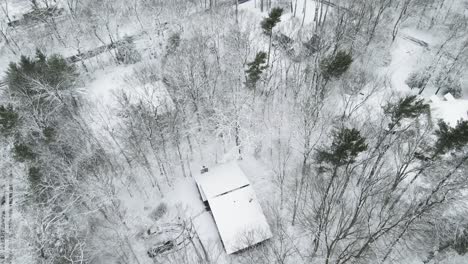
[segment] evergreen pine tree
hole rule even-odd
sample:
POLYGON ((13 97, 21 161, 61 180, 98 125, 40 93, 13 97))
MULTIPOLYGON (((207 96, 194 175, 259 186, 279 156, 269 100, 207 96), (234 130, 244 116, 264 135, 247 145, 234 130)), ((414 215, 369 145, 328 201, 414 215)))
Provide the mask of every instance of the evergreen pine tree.
POLYGON ((266 35, 271 37, 273 28, 282 20, 280 19, 283 12, 283 9, 281 8, 272 8, 270 12, 268 17, 264 18, 265 19, 261 22, 261 26, 263 30, 266 35))
POLYGON ((328 163, 334 166, 340 166, 351 163, 355 163, 355 159, 358 155, 358 154, 366 150, 368 146, 365 142, 365 138, 363 138, 358 130, 354 128, 350 129, 346 128, 343 128, 333 133, 333 141, 329 149, 330 150, 319 150, 317 153, 317 160, 319 163, 323 162, 328 163))
POLYGON ((457 235, 452 246, 455 251, 460 255, 465 255, 468 251, 468 227, 467 227, 464 229, 458 234, 457 235))
POLYGON ((33 160, 36 156, 36 155, 29 146, 23 143, 18 143, 18 142, 14 144, 13 150, 14 158, 19 161, 22 162, 24 162, 28 160, 33 160))
POLYGON ((41 83, 44 87, 50 87, 61 90, 65 90, 71 87, 77 76, 74 66, 69 64, 61 55, 52 55, 47 58, 40 50, 36 50, 36 54, 35 58, 30 58, 22 55, 18 63, 11 62, 6 73, 7 74, 6 78, 10 90, 14 96, 32 96, 41 93, 34 87, 37 86, 37 82, 41 83))
POLYGON ((333 78, 338 78, 347 71, 353 61, 351 54, 344 51, 338 51, 335 56, 331 55, 327 57, 321 61, 320 66, 322 74, 326 80, 333 78))
POLYGON ((15 112, 11 104, 6 106, 0 105, 0 132, 4 134, 9 134, 13 128, 17 125, 19 117, 18 113, 15 112))
POLYGON ((28 173, 28 179, 31 185, 32 189, 36 189, 39 185, 41 183, 42 177, 40 170, 38 167, 33 166, 29 168, 28 173))
POLYGON ((429 111, 429 105, 425 104, 422 99, 418 99, 416 95, 411 95, 403 98, 399 99, 397 103, 391 103, 387 104, 384 108, 384 113, 391 118, 391 122, 389 125, 389 130, 400 124, 403 119, 410 118, 415 118, 428 111, 429 111))
POLYGON ((56 135, 56 131, 54 127, 50 126, 48 126, 44 128, 43 131, 42 131, 46 141, 46 143, 49 143, 53 141, 56 135))
POLYGON ((448 125, 441 119, 438 124, 439 128, 436 131, 436 135, 438 138, 435 146, 436 154, 442 154, 446 153, 451 150, 457 149, 461 149, 463 147, 468 145, 468 120, 459 120, 454 128, 453 128, 448 125))
POLYGON ((272 9, 271 10, 268 17, 264 18, 261 23, 261 26, 263 30, 264 34, 266 34, 269 38, 269 47, 268 51, 267 66, 269 63, 270 55, 271 51, 272 39, 272 33, 273 29, 281 20, 281 16, 283 12, 283 9, 277 7, 272 9))
POLYGON ((246 65, 248 65, 248 69, 246 71, 247 77, 246 86, 252 89, 255 89, 257 83, 261 76, 262 72, 269 66, 265 65, 266 59, 267 56, 265 52, 259 52, 258 54, 257 52, 255 59, 251 62, 246 65))

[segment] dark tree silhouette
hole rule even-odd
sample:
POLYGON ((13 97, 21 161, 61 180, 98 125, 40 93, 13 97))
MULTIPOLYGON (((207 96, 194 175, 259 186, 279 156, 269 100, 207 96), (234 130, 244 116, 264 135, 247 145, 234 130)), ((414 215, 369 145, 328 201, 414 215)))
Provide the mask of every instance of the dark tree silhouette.
POLYGON ((344 51, 338 51, 335 55, 331 55, 322 60, 320 64, 320 67, 323 75, 326 80, 339 77, 347 71, 353 61, 351 54, 344 51))
POLYGON ((270 12, 268 17, 264 18, 262 22, 261 21, 261 26, 264 32, 269 38, 269 47, 267 61, 267 66, 269 63, 270 55, 271 51, 272 39, 272 33, 273 29, 281 20, 281 16, 283 12, 283 8, 272 8, 270 12))
POLYGON ((252 89, 255 89, 257 83, 261 76, 263 72, 268 66, 265 64, 267 55, 265 52, 258 52, 253 62, 246 64, 248 65, 248 69, 246 71, 247 77, 246 86, 252 89))

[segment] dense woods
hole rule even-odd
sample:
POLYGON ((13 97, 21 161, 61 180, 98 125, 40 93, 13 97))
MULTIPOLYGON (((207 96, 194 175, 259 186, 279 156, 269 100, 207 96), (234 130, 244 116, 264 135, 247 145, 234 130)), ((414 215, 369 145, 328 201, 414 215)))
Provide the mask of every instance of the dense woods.
POLYGON ((179 0, 0 0, 0 263, 191 263, 337 263, 468 263, 468 0, 179 0), (207 216, 193 179, 202 166, 214 166, 229 160, 237 160, 251 180, 274 237, 238 253, 227 255, 207 216))

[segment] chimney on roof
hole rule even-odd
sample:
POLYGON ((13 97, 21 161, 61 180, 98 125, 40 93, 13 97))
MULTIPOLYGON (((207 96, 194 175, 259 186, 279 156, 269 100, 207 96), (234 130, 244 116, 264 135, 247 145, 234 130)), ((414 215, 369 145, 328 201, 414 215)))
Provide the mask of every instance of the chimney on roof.
POLYGON ((202 174, 208 172, 208 168, 204 166, 202 166, 201 173, 202 174))

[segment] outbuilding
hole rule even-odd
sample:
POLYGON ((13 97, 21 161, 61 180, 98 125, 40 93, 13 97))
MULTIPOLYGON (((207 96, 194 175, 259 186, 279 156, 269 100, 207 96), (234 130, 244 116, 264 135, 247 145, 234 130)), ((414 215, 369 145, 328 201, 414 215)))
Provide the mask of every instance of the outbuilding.
POLYGON ((268 223, 254 191, 248 179, 236 161, 232 161, 208 169, 204 168, 201 173, 195 176, 195 180, 202 200, 211 212, 218 230, 220 237, 227 254, 231 254, 247 248, 271 238, 272 234, 268 223))

